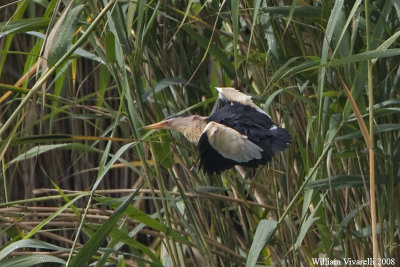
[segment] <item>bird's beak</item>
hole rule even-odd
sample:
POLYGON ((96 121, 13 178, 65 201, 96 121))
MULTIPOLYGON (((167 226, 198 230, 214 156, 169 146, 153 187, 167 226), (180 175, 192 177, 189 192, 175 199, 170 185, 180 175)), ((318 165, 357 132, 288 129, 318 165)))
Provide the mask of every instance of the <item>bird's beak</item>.
POLYGON ((168 123, 163 121, 156 123, 145 126, 141 128, 141 130, 145 130, 160 129, 164 129, 168 127, 168 123))

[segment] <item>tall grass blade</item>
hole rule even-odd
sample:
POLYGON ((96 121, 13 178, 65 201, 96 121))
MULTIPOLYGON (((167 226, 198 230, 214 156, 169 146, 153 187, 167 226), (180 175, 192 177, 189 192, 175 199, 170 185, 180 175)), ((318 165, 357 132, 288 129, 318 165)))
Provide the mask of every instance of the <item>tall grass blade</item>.
POLYGON ((129 206, 132 201, 136 195, 138 191, 136 191, 121 204, 109 218, 105 223, 101 225, 94 235, 85 244, 79 251, 71 260, 67 266, 84 266, 90 259, 94 255, 98 248, 99 248, 120 219, 124 212, 129 206))
POLYGON ((254 238, 248 254, 246 263, 246 267, 252 267, 256 266, 257 261, 262 249, 263 249, 268 241, 271 237, 275 231, 277 226, 277 222, 272 220, 265 220, 265 219, 260 221, 254 236, 254 238))
POLYGON ((236 70, 239 66, 238 57, 238 47, 239 27, 239 7, 240 1, 238 0, 232 0, 231 2, 232 22, 233 42, 232 41, 233 46, 234 60, 234 66, 236 70))
POLYGON ((5 261, 1 263, 1 266, 6 267, 21 267, 36 266, 40 266, 43 264, 51 264, 54 266, 53 264, 63 264, 67 263, 63 260, 54 256, 50 255, 27 255, 23 256, 18 256, 9 260, 5 260, 5 261))
POLYGON ((315 208, 313 210, 306 220, 304 217, 304 221, 302 224, 298 234, 297 237, 296 241, 294 245, 294 250, 298 250, 300 248, 301 244, 303 241, 306 234, 309 229, 315 222, 319 220, 319 217, 315 217, 316 214, 321 204, 322 202, 323 204, 324 197, 322 197, 315 208))
POLYGON ((39 240, 33 239, 22 239, 24 240, 19 240, 12 243, 7 246, 0 251, 0 263, 3 264, 3 260, 12 252, 18 249, 33 248, 41 248, 49 250, 60 251, 67 251, 67 249, 39 240))
POLYGON ((44 226, 50 222, 56 217, 61 214, 64 210, 68 208, 72 205, 77 201, 83 197, 88 196, 88 194, 87 193, 83 193, 75 197, 67 203, 61 207, 54 213, 52 214, 47 218, 42 221, 37 225, 28 233, 24 236, 24 239, 29 239, 40 231, 41 231, 44 226))
POLYGON ((72 41, 78 20, 80 19, 80 13, 82 12, 84 5, 79 5, 70 9, 73 2, 71 1, 67 8, 63 12, 63 14, 57 22, 50 33, 47 39, 46 47, 44 53, 44 57, 48 60, 48 64, 50 67, 54 66, 59 59, 67 52, 72 43, 72 41))

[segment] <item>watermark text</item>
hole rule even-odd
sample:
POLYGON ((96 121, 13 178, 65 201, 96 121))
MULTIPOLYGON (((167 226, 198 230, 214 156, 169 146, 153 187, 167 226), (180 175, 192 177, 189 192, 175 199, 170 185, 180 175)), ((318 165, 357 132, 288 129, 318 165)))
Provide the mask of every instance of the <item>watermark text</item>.
POLYGON ((362 266, 372 266, 376 263, 383 266, 386 265, 396 265, 396 262, 394 258, 380 258, 376 259, 372 258, 361 259, 343 258, 337 258, 333 259, 327 258, 312 258, 312 263, 317 266, 340 266, 338 265, 355 266, 359 265, 362 266))

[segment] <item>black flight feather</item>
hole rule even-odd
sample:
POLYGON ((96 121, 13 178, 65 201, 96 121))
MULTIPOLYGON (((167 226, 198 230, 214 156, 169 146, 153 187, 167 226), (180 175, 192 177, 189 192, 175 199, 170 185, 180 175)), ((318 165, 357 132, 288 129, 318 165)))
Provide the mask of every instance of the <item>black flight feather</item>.
POLYGON ((273 123, 269 116, 261 112, 250 106, 237 103, 225 105, 220 109, 215 111, 207 120, 209 122, 213 121, 224 125, 233 128, 241 134, 247 136, 248 140, 259 146, 262 150, 262 159, 254 159, 247 162, 237 162, 231 159, 225 158, 211 146, 208 140, 207 133, 203 133, 200 138, 198 145, 200 153, 200 165, 206 173, 218 173, 227 169, 231 168, 235 165, 240 165, 250 167, 256 167, 260 165, 264 165, 271 160, 275 152, 281 151, 287 148, 290 141, 290 135, 286 129, 280 128, 273 123))

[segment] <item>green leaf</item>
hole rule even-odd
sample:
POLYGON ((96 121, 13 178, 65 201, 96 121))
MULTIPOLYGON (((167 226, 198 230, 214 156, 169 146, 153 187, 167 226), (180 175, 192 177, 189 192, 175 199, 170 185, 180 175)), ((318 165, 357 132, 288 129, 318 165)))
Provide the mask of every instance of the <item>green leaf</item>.
POLYGON ((17 162, 35 157, 39 155, 53 150, 62 148, 67 149, 75 150, 90 151, 99 151, 95 149, 85 145, 77 143, 63 143, 65 144, 44 145, 37 146, 32 148, 26 152, 21 154, 7 163, 6 166, 7 167, 17 162))
MULTIPOLYGON (((194 245, 185 238, 173 229, 169 228, 165 225, 154 219, 139 209, 133 206, 129 206, 124 213, 128 216, 158 231, 162 232, 171 237, 176 241, 177 241, 190 246, 194 245)), ((120 201, 110 198, 102 197, 100 198, 96 198, 97 201, 108 205, 112 207, 116 207, 119 205, 120 201)))
MULTIPOLYGON (((262 12, 259 19, 260 21, 261 27, 260 27, 263 32, 263 36, 267 41, 268 45, 268 49, 270 52, 272 56, 272 60, 275 65, 276 68, 280 67, 279 57, 278 53, 277 42, 270 14, 267 12, 262 12)), ((264 10, 268 9, 267 5, 267 1, 262 1, 262 6, 264 10)), ((255 1, 255 5, 260 5, 259 4, 260 1, 255 1)), ((293 8, 295 7, 291 8, 292 12, 294 12, 295 8, 293 8)), ((257 6, 256 6, 255 13, 257 9, 257 6)))
MULTIPOLYGON (((83 4, 77 6, 73 8, 68 12, 66 16, 64 21, 61 21, 57 23, 49 36, 55 39, 50 41, 53 42, 50 46, 51 46, 48 56, 48 64, 50 67, 54 66, 61 57, 65 54, 72 43, 72 41, 76 28, 77 23, 84 5, 83 4), (59 26, 58 23, 62 23, 59 26)), ((64 19, 63 15, 60 20, 64 19)))
POLYGON ((126 244, 131 247, 134 248, 138 249, 142 251, 148 256, 152 259, 153 263, 151 264, 155 264, 161 266, 163 266, 162 265, 159 259, 151 250, 148 246, 143 244, 131 237, 126 233, 116 228, 114 228, 110 234, 110 237, 115 239, 126 244))
MULTIPOLYGON (((18 3, 15 11, 10 22, 10 20, 3 22, 5 23, 0 23, 0 39, 6 35, 9 34, 9 36, 8 36, 2 40, 1 50, 0 65, 0 76, 2 76, 4 68, 10 48, 14 38, 14 34, 10 32, 3 32, 1 31, 5 30, 8 25, 15 23, 15 21, 20 20, 24 15, 30 3, 30 1, 23 1, 18 3)), ((13 27, 16 25, 10 26, 12 30, 19 27, 13 27)), ((24 27, 24 23, 20 26, 24 27)), ((43 18, 37 18, 40 20, 43 18)))
POLYGON ((327 15, 323 13, 323 9, 320 7, 311 6, 307 5, 309 6, 298 6, 294 7, 290 6, 268 7, 263 7, 262 10, 263 12, 267 12, 272 14, 289 16, 292 15, 293 17, 310 18, 314 18, 318 19, 325 15, 327 15))
MULTIPOLYGON (((331 57, 334 58, 337 51, 338 51, 340 56, 346 56, 350 55, 351 51, 348 29, 348 27, 351 22, 354 18, 355 14, 358 9, 359 5, 361 4, 361 0, 356 0, 350 12, 344 25, 340 25, 340 27, 336 27, 334 31, 336 46, 334 52, 333 52, 331 57)), ((344 21, 344 19, 342 19, 338 22, 340 23, 344 21)), ((344 15, 342 12, 342 16, 344 15)))
POLYGON ((38 18, 29 18, 21 19, 10 21, 0 23, 0 38, 12 33, 21 33, 29 31, 39 31, 44 29, 48 26, 49 20, 50 19, 45 19, 41 17, 36 17, 38 18))
POLYGON ((318 204, 313 210, 305 222, 302 223, 298 234, 297 237, 296 241, 294 245, 294 250, 298 250, 305 236, 309 229, 319 218, 320 217, 315 217, 315 215, 320 206, 321 203, 323 203, 324 197, 322 197, 318 204))
POLYGON ((343 229, 344 228, 348 227, 349 222, 353 219, 358 212, 369 205, 368 203, 365 203, 358 206, 353 210, 341 221, 340 225, 343 229))
POLYGON ((109 31, 107 31, 106 34, 106 59, 107 63, 111 64, 115 62, 116 60, 115 38, 113 33, 109 31))
POLYGON ((120 219, 124 211, 128 208, 130 203, 133 199, 138 191, 135 191, 135 193, 125 200, 109 218, 96 232, 85 244, 71 261, 70 266, 85 266, 93 256, 112 230, 120 219))
POLYGON ((174 159, 172 156, 170 149, 170 145, 168 141, 166 140, 165 136, 161 136, 161 142, 156 142, 152 143, 153 153, 154 158, 156 162, 160 163, 164 168, 168 169, 172 168, 172 167, 174 163, 174 159))
MULTIPOLYGON (((231 62, 227 57, 225 52, 221 51, 216 45, 210 44, 208 52, 213 56, 224 66, 227 73, 230 78, 233 79, 235 78, 235 71, 234 67, 231 62)), ((185 26, 181 27, 204 49, 207 50, 209 44, 209 40, 204 37, 200 35, 195 31, 189 27, 185 26)))
MULTIPOLYGON (((105 62, 103 59, 96 55, 81 48, 77 48, 74 52, 74 56, 79 56, 84 57, 88 59, 96 61, 102 64, 105 64, 105 62)), ((34 31, 30 31, 26 33, 29 35, 31 35, 37 37, 43 40, 44 40, 45 36, 43 33, 34 31)))
MULTIPOLYGON (((120 45, 124 53, 129 54, 133 53, 132 52, 132 48, 129 40, 124 12, 123 12, 121 7, 122 3, 118 2, 114 7, 111 13, 111 20, 109 20, 109 23, 111 31, 107 31, 106 35, 107 34, 109 33, 111 34, 115 34, 120 45)), ((115 47, 115 42, 114 45, 115 47)))
POLYGON ((234 50, 234 65, 235 69, 238 69, 239 68, 238 57, 238 46, 237 48, 238 42, 238 37, 239 33, 238 29, 239 25, 239 2, 241 1, 236 0, 232 0, 231 2, 232 22, 233 39, 232 43, 234 50))
POLYGON ((160 92, 164 89, 174 85, 182 85, 186 84, 187 81, 188 80, 177 77, 172 77, 168 78, 165 78, 160 81, 148 91, 145 94, 143 98, 144 100, 149 101, 149 98, 152 97, 160 92))
POLYGON ((4 267, 2 260, 11 253, 18 249, 33 248, 37 249, 38 248, 51 250, 60 251, 69 251, 69 250, 40 240, 32 239, 24 239, 12 243, 7 246, 1 250, 0 251, 0 265, 4 267))
POLYGON ((96 179, 96 181, 92 188, 92 192, 94 192, 97 188, 102 179, 108 172, 111 168, 114 163, 118 160, 120 160, 121 155, 127 150, 131 148, 132 146, 136 144, 136 142, 132 142, 134 143, 129 143, 123 146, 114 154, 110 160, 105 166, 101 166, 99 171, 98 176, 96 179))
POLYGON ((257 261, 260 253, 261 251, 269 240, 272 235, 275 231, 277 226, 277 222, 272 220, 267 220, 263 219, 265 220, 261 220, 258 226, 254 235, 254 239, 250 248, 246 263, 246 267, 251 267, 256 266, 257 261))
MULTIPOLYGON (((385 124, 375 125, 373 131, 374 129, 374 134, 391 131, 396 131, 400 130, 400 123, 387 123, 389 124, 385 124)), ((335 140, 336 141, 345 140, 347 139, 358 138, 362 136, 362 134, 360 130, 356 130, 351 133, 336 137, 335 140)))
POLYGON ((27 255, 14 257, 8 260, 2 261, 0 261, 1 266, 4 267, 18 267, 37 266, 41 266, 46 263, 52 263, 51 266, 55 266, 54 264, 56 263, 61 264, 56 266, 60 266, 64 265, 67 263, 65 261, 61 259, 51 255, 47 255, 38 254, 34 255, 27 255))
MULTIPOLYGON (((304 192, 302 207, 301 219, 302 221, 305 217, 311 203, 313 196, 313 190, 308 190, 304 192)), ((309 169, 308 175, 307 176, 309 177, 309 181, 311 182, 315 180, 317 175, 317 171, 314 171, 315 166, 314 168, 309 169)))
POLYGON ((74 53, 75 56, 79 56, 92 60, 96 61, 102 64, 105 64, 105 61, 101 58, 92 53, 85 50, 81 48, 77 48, 74 53))
POLYGON ((322 121, 322 117, 323 107, 322 109, 323 100, 322 96, 324 91, 325 85, 326 71, 326 67, 324 66, 328 60, 330 48, 331 39, 337 24, 341 17, 342 8, 344 1, 342 0, 336 0, 330 16, 328 22, 324 38, 323 39, 323 45, 321 53, 321 59, 320 64, 323 65, 319 70, 318 77, 318 81, 317 102, 319 107, 318 109, 319 113, 317 119, 318 117, 318 128, 320 129, 322 121))
MULTIPOLYGON (((365 182, 365 186, 369 186, 369 175, 364 175, 364 177, 360 175, 337 175, 330 178, 326 178, 320 179, 310 182, 306 187, 306 189, 312 189, 322 191, 331 189, 337 189, 349 187, 363 187, 365 182)), ((389 184, 390 182, 388 175, 376 175, 375 184, 389 184)), ((394 181, 398 182, 400 181, 400 177, 396 177, 394 181)))

